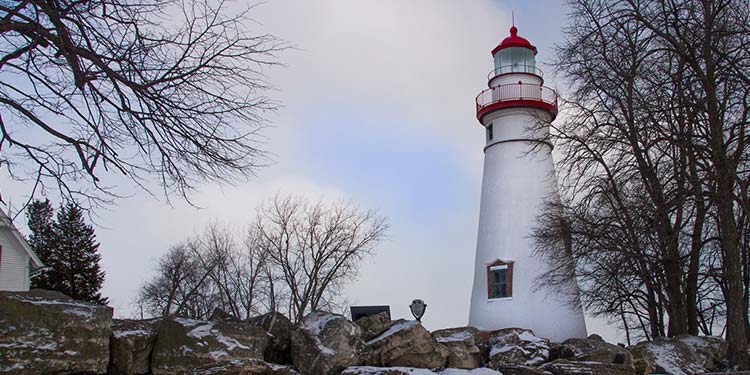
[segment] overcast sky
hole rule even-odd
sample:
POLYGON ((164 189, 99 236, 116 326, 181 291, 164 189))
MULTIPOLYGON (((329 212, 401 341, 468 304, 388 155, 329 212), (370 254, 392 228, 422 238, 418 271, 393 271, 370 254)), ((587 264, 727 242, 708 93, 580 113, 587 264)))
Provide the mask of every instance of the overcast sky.
MULTIPOLYGON (((475 118, 474 96, 485 87, 492 64, 491 50, 508 35, 513 10, 519 33, 539 48, 538 62, 550 61, 567 13, 561 1, 419 0, 354 1, 350 0, 269 0, 255 9, 251 29, 273 34, 297 47, 278 55, 286 67, 269 71, 270 80, 279 90, 268 93, 284 106, 269 118, 273 127, 264 132, 276 163, 259 171, 256 179, 239 186, 204 185, 192 198, 203 209, 196 209, 176 200, 173 206, 133 188, 134 196, 99 214, 97 231, 106 278, 103 294, 109 297, 117 317, 135 315, 131 306, 140 285, 150 278, 157 258, 172 245, 200 231, 211 220, 241 228, 250 223, 257 205, 277 192, 302 194, 313 199, 348 199, 361 207, 375 209, 390 219, 389 237, 362 266, 359 280, 347 288, 347 296, 353 304, 390 304, 393 317, 410 317, 408 306, 413 298, 423 298, 428 305, 424 321, 428 329, 466 325, 472 284, 485 134, 475 118)), ((616 341, 614 331, 589 320, 589 331, 616 341)), ((550 69, 542 64, 549 86, 561 86, 550 77, 550 69)), ((5 194, 4 198, 14 202, 22 199, 5 194)))

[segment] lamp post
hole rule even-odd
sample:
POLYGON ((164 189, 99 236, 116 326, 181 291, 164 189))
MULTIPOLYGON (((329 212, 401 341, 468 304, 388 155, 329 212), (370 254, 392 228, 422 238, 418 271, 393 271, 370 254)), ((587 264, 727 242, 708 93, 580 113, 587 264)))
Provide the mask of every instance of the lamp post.
POLYGON ((422 299, 416 299, 412 301, 413 302, 409 305, 412 315, 421 323, 421 319, 425 312, 427 306, 422 299))

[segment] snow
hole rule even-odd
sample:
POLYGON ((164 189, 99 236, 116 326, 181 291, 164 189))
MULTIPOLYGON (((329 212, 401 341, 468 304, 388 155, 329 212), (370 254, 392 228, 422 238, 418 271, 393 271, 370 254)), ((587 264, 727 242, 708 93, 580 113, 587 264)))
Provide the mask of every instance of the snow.
POLYGON ((341 316, 323 312, 313 312, 304 319, 301 328, 309 332, 313 335, 318 336, 329 322, 337 319, 341 316))
POLYGON ((471 370, 452 368, 446 368, 445 370, 438 372, 434 372, 427 369, 404 367, 383 367, 361 366, 350 367, 342 373, 347 375, 350 371, 360 375, 379 375, 385 372, 397 371, 398 372, 411 375, 494 375, 503 375, 499 372, 488 368, 479 368, 471 370))
POLYGON ((392 326, 386 331, 377 337, 367 342, 368 345, 378 342, 384 339, 401 331, 409 329, 421 323, 417 321, 407 321, 405 322, 397 323, 392 326))
POLYGON ((441 343, 459 342, 463 342, 469 340, 473 338, 473 334, 468 331, 460 331, 450 334, 452 335, 441 337, 437 337, 436 340, 441 343))
POLYGON ((142 329, 134 329, 136 330, 131 330, 119 331, 113 330, 112 333, 115 338, 122 338, 132 336, 146 336, 150 334, 150 332, 146 330, 142 329))
POLYGON ((695 371, 685 372, 680 366, 680 364, 685 365, 691 365, 686 363, 679 358, 677 354, 678 350, 672 343, 662 342, 657 345, 649 345, 648 348, 654 359, 653 365, 663 368, 662 369, 666 372, 673 375, 688 375, 690 374, 705 371, 702 367, 690 369, 695 371))

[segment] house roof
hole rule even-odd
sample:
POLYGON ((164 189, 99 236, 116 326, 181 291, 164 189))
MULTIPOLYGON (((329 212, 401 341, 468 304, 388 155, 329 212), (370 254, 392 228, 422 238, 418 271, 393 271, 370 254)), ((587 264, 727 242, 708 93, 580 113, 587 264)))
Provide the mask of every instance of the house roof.
POLYGON ((0 229, 8 229, 8 232, 11 233, 11 240, 15 241, 19 247, 25 251, 30 256, 31 262, 31 272, 46 267, 30 247, 25 239, 12 222, 11 218, 7 215, 5 211, 0 208, 0 229))

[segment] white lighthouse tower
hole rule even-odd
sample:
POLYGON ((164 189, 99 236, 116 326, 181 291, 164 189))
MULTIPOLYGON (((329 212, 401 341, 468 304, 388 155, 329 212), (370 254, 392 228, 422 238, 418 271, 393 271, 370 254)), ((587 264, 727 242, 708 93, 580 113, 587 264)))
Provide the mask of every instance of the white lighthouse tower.
POLYGON ((545 269, 546 263, 532 255, 534 245, 529 236, 545 198, 558 197, 553 162, 551 156, 552 146, 545 140, 551 123, 557 115, 557 96, 555 91, 545 86, 542 73, 535 65, 536 48, 527 40, 517 35, 517 29, 514 25, 510 30, 511 35, 502 41, 492 52, 495 68, 489 73, 489 88, 476 97, 477 118, 486 131, 486 140, 475 270, 469 324, 485 331, 511 327, 530 328, 538 335, 554 340, 586 336, 585 322, 578 300, 570 301, 542 288, 537 288, 536 279, 545 269))

